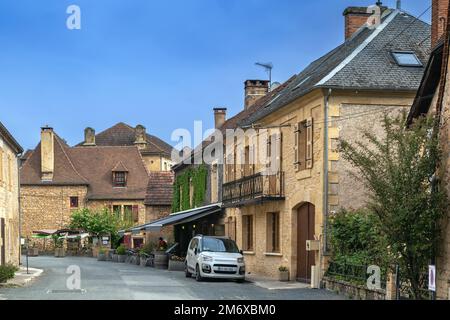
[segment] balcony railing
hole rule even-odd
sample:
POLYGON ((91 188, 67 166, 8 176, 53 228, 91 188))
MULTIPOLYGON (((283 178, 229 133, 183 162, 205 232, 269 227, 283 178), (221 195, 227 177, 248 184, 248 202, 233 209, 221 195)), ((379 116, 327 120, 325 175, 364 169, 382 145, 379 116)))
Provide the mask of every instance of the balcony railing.
POLYGON ((223 185, 222 194, 222 200, 225 206, 239 206, 248 203, 252 203, 259 200, 263 201, 266 200, 279 200, 284 199, 284 172, 280 172, 270 175, 266 175, 259 173, 230 182, 223 185))

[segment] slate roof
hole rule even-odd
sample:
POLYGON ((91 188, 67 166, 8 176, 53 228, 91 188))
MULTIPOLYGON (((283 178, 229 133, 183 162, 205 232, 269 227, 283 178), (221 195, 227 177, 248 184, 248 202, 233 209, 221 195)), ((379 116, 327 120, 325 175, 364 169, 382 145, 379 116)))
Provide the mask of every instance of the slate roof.
POLYGON ((398 66, 392 56, 392 51, 414 51, 423 64, 427 63, 430 47, 430 38, 431 30, 430 25, 402 11, 396 10, 386 10, 383 16, 382 23, 376 28, 372 30, 366 27, 362 27, 351 37, 341 45, 313 62, 295 77, 288 86, 284 88, 277 99, 252 114, 240 124, 245 125, 253 123, 299 98, 316 89, 325 88, 365 90, 416 91, 422 79, 424 68, 398 66))
POLYGON ((147 194, 145 200, 145 205, 154 206, 168 206, 172 205, 173 186, 174 178, 174 174, 171 172, 151 172, 149 176, 149 182, 147 188, 147 194))
MULTIPOLYGON (((96 134, 96 146, 134 146, 135 138, 135 128, 132 127, 122 122, 120 122, 112 127, 107 129, 100 133, 96 134)), ((159 154, 170 157, 173 147, 159 138, 153 135, 147 134, 147 148, 141 151, 142 153, 153 154, 159 154)), ((84 142, 80 142, 77 146, 82 146, 84 142)))

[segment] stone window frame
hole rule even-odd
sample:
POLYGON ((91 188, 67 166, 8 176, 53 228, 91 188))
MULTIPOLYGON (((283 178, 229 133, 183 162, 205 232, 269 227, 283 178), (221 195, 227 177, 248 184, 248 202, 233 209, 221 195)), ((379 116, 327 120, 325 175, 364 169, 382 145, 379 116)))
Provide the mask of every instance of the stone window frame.
POLYGON ((79 208, 79 196, 70 196, 69 200, 70 204, 70 208, 73 209, 79 208))

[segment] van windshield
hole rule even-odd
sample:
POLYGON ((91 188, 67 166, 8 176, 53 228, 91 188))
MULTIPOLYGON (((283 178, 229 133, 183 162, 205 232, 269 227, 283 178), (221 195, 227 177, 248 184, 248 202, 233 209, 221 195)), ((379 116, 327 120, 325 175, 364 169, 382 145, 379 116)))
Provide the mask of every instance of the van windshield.
POLYGON ((235 253, 239 253, 239 250, 235 242, 229 239, 208 238, 204 237, 202 241, 202 251, 217 252, 235 253))

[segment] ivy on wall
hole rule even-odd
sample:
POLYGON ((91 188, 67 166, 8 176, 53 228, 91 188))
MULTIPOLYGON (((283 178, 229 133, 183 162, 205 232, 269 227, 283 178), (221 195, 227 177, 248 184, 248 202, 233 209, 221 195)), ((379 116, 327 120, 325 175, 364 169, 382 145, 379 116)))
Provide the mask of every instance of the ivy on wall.
POLYGON ((201 165, 196 168, 190 168, 177 176, 173 188, 174 188, 173 197, 172 211, 175 212, 188 210, 202 205, 205 198, 208 171, 206 165, 201 165), (191 195, 191 191, 194 193, 191 195), (190 202, 192 197, 192 203, 190 202))

